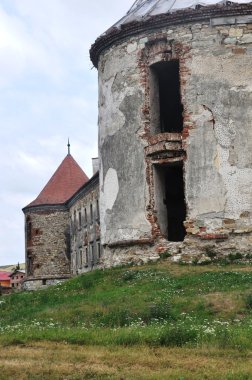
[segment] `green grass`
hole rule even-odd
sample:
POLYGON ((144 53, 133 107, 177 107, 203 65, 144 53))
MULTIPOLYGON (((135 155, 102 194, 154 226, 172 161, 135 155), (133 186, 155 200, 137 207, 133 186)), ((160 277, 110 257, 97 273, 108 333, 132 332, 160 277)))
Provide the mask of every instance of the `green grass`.
POLYGON ((113 346, 118 345, 131 346, 138 345, 178 347, 215 347, 229 349, 248 350, 252 348, 252 271, 252 267, 235 264, 224 266, 213 265, 205 266, 181 266, 164 262, 138 267, 119 268, 102 271, 95 271, 72 279, 62 284, 39 291, 18 293, 0 298, 0 344, 21 344, 34 341, 52 341, 76 344, 113 346))

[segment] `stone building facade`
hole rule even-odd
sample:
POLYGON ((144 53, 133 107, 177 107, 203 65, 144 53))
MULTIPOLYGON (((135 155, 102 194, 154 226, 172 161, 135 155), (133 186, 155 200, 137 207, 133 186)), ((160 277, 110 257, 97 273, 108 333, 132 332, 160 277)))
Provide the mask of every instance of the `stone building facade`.
POLYGON ((160 0, 137 0, 126 16, 100 37, 91 48, 91 60, 98 69, 99 83, 99 144, 100 166, 100 211, 102 244, 104 249, 103 263, 106 267, 117 263, 138 262, 157 258, 159 254, 168 250, 178 259, 196 255, 201 258, 210 250, 214 254, 230 252, 251 253, 252 233, 252 107, 252 3, 239 0, 235 2, 215 1, 192 2, 160 0))
POLYGON ((99 214, 96 210, 99 206, 98 195, 98 188, 99 176, 97 172, 90 180, 69 153, 36 199, 22 210, 25 214, 26 278, 22 288, 29 290, 39 289, 44 286, 55 284, 69 278, 73 275, 89 270, 97 266, 101 254, 99 223, 99 214), (93 209, 93 215, 92 220, 90 213, 93 209), (87 216, 86 223, 83 215, 87 216))
POLYGON ((20 290, 22 289, 22 285, 25 280, 25 271, 20 269, 15 269, 10 275, 11 282, 10 285, 12 289, 16 290, 20 290))
POLYGON ((75 275, 89 271, 98 266, 101 256, 102 250, 100 240, 99 200, 99 173, 97 172, 88 183, 87 183, 69 200, 68 204, 70 216, 71 255, 71 262, 72 274, 75 275))

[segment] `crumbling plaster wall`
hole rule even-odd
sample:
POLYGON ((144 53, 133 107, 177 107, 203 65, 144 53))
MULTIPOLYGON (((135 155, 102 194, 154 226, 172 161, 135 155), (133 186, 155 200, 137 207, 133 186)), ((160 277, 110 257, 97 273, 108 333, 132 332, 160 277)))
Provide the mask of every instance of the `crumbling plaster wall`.
POLYGON ((26 267, 27 277, 29 279, 48 279, 58 277, 70 276, 69 227, 69 217, 68 211, 45 210, 27 212, 25 215, 29 220, 31 224, 31 239, 26 239, 26 261, 27 265, 30 265, 30 269, 26 267))
MULTIPOLYGON (((161 236, 156 215, 153 186, 153 167, 144 154, 144 148, 150 144, 151 134, 151 97, 149 72, 147 66, 161 59, 180 59, 181 96, 184 109, 184 127, 182 135, 183 147, 185 153, 184 170, 187 216, 186 224, 187 236, 184 243, 177 245, 179 251, 184 248, 192 251, 197 246, 208 244, 209 239, 214 246, 218 241, 218 247, 226 249, 236 249, 247 251, 251 249, 252 201, 251 191, 252 185, 251 147, 252 121, 252 24, 222 25, 211 26, 208 22, 200 24, 177 26, 132 37, 123 42, 113 46, 101 54, 99 62, 99 145, 101 161, 100 181, 101 213, 101 221, 103 244, 113 246, 114 242, 148 239, 160 240, 161 236), (150 43, 154 46, 149 57, 145 57, 150 43), (161 47, 165 38, 169 49, 161 47), (225 240, 230 236, 229 243, 225 240)), ((164 241, 155 245, 155 249, 160 252, 172 245, 164 241)), ((112 257, 120 255, 122 251, 111 248, 112 257)), ((119 257, 117 261, 124 260, 119 257)))
POLYGON ((187 154, 185 165, 186 198, 188 209, 188 227, 187 232, 200 236, 204 239, 211 238, 226 238, 230 234, 237 234, 237 246, 231 237, 232 244, 223 244, 227 248, 246 250, 251 250, 252 198, 252 107, 252 25, 220 26, 210 28, 200 25, 195 25, 192 29, 192 57, 189 67, 191 74, 184 93, 184 98, 191 121, 189 136, 185 143, 187 154), (246 239, 243 234, 248 234, 246 239))
POLYGON ((103 245, 126 240, 139 239, 150 236, 150 226, 145 216, 145 201, 146 193, 145 166, 143 143, 138 135, 138 131, 141 126, 141 108, 143 101, 143 89, 139 80, 139 74, 136 69, 137 64, 136 45, 129 45, 125 44, 119 48, 109 50, 101 60, 99 66, 99 143, 101 160, 100 175, 100 188, 101 232, 103 245))

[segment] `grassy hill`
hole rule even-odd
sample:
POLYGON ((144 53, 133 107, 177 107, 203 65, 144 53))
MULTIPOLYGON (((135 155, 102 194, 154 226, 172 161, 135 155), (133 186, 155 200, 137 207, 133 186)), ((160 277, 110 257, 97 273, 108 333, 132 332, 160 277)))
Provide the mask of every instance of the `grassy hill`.
POLYGON ((252 348, 252 318, 252 275, 251 266, 234 265, 226 266, 182 266, 164 262, 140 267, 123 268, 92 272, 72 279, 60 285, 36 292, 14 294, 0 299, 0 340, 16 340, 25 341, 34 339, 65 340, 76 343, 109 344, 136 344, 143 343, 173 346, 206 344, 234 347, 239 346, 252 348))
MULTIPOLYGON (((17 264, 12 264, 14 265, 8 265, 0 266, 0 271, 9 272, 11 272, 16 268, 17 264)), ((25 270, 25 263, 20 263, 22 264, 19 264, 21 270, 25 270)))
MULTIPOLYGON (((117 347, 127 347, 135 351, 134 347, 143 347, 138 351, 139 361, 142 353, 147 349, 156 350, 168 349, 195 350, 201 349, 224 353, 228 356, 228 352, 234 350, 237 361, 240 354, 252 356, 252 267, 240 264, 199 266, 184 266, 163 261, 158 263, 139 267, 118 268, 104 271, 95 271, 72 279, 60 285, 35 292, 26 292, 0 297, 0 345, 33 344, 35 342, 73 344, 89 346, 106 347, 113 350, 117 347)), ((252 379, 252 368, 246 368, 240 377, 237 371, 235 377, 203 377, 207 379, 252 379)), ((195 371, 194 377, 187 376, 186 379, 202 379, 195 371)), ((153 379, 166 378, 155 375, 153 379)), ((251 359, 245 364, 251 367, 251 359)), ((134 376, 126 378, 143 378, 134 376)))

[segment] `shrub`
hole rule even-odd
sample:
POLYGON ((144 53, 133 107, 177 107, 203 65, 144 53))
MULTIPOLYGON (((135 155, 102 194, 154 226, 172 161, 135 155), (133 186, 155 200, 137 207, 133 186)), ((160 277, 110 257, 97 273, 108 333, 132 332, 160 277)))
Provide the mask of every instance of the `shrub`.
POLYGON ((138 270, 126 270, 128 271, 124 272, 121 279, 125 282, 128 282, 134 280, 137 276, 139 272, 138 270))
POLYGON ((198 257, 194 257, 192 260, 192 264, 195 265, 197 265, 199 261, 199 258, 198 257))
POLYGON ((100 317, 100 321, 103 326, 108 327, 113 327, 113 328, 117 327, 121 327, 128 326, 131 321, 132 321, 132 317, 128 309, 120 308, 116 308, 118 309, 114 309, 100 317))
POLYGON ((197 339, 197 334, 195 330, 184 327, 178 326, 180 327, 176 327, 168 328, 163 330, 160 335, 159 340, 160 345, 165 346, 176 346, 180 347, 188 343, 192 343, 196 341, 197 339))
POLYGON ((246 298, 245 303, 247 309, 252 310, 252 294, 248 294, 246 298))
POLYGON ((165 302, 161 302, 159 303, 150 305, 146 312, 141 316, 143 321, 148 324, 149 323, 155 320, 164 320, 173 319, 173 317, 170 304, 168 304, 165 302))
POLYGON ((243 258, 243 255, 241 253, 237 252, 235 253, 231 253, 228 255, 228 259, 232 262, 232 261, 239 260, 243 258))
POLYGON ((206 255, 211 259, 214 259, 217 255, 217 253, 212 249, 214 248, 207 247, 205 250, 206 255))
POLYGON ((165 259, 171 257, 172 255, 167 249, 166 251, 160 254, 160 259, 165 259))

